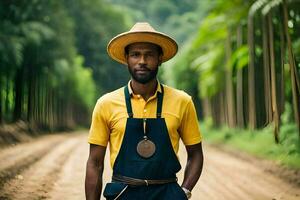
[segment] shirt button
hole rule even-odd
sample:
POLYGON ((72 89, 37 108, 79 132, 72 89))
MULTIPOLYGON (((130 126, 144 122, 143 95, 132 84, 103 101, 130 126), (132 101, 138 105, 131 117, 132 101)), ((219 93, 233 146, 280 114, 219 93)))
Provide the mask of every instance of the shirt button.
POLYGON ((140 99, 141 97, 141 95, 137 95, 137 98, 140 99))
POLYGON ((144 109, 144 113, 148 112, 146 111, 148 110, 144 109))

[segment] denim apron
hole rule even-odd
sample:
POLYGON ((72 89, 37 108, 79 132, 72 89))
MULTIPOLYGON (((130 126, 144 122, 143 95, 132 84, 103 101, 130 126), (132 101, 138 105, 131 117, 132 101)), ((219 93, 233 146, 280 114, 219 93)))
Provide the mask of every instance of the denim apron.
MULTIPOLYGON (((163 87, 161 84, 162 92, 157 92, 157 109, 156 118, 146 118, 146 131, 147 137, 156 145, 156 152, 149 158, 142 158, 137 152, 137 146, 140 141, 143 140, 144 132, 143 118, 133 118, 131 99, 127 85, 124 89, 126 104, 128 116, 126 124, 125 133, 120 150, 116 158, 113 168, 113 174, 140 179, 149 180, 158 180, 176 178, 176 173, 182 168, 173 149, 169 136, 167 127, 164 118, 161 118, 161 114, 163 101, 163 87)), ((163 184, 143 186, 133 186, 127 185, 121 182, 116 182, 107 183, 103 194, 107 199, 132 200, 183 200, 187 199, 185 194, 177 182, 163 184)))

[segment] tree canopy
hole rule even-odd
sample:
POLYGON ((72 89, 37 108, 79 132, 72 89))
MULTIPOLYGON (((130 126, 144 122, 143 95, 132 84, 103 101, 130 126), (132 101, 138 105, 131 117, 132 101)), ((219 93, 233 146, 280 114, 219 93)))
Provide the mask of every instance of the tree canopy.
POLYGON ((127 81, 127 76, 124 72, 125 68, 121 67, 116 63, 111 61, 106 54, 106 45, 111 37, 127 28, 130 18, 113 6, 101 0, 93 1, 82 0, 78 1, 62 1, 52 0, 48 1, 36 0, 24 1, 1 1, 0 6, 0 28, 0 121, 8 123, 19 120, 26 120, 32 125, 53 130, 61 128, 71 128, 81 124, 88 124, 91 110, 97 98, 106 91, 119 87, 127 81))

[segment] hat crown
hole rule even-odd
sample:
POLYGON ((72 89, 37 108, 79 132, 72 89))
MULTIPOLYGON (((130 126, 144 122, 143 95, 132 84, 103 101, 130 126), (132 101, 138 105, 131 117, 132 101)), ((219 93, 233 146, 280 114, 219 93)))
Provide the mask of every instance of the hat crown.
POLYGON ((135 24, 130 30, 130 32, 156 32, 156 31, 149 23, 145 22, 139 22, 135 24))

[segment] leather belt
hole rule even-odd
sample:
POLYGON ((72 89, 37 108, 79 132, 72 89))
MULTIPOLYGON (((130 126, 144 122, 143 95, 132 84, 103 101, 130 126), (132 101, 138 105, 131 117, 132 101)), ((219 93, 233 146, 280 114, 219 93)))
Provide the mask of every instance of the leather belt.
POLYGON ((125 184, 133 186, 146 186, 150 185, 165 184, 175 182, 177 182, 177 178, 166 179, 158 180, 150 180, 138 179, 124 176, 120 175, 113 175, 112 180, 112 181, 125 183, 125 184))

